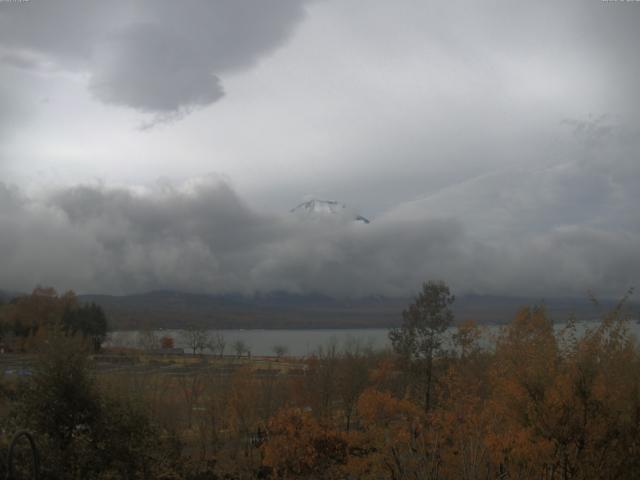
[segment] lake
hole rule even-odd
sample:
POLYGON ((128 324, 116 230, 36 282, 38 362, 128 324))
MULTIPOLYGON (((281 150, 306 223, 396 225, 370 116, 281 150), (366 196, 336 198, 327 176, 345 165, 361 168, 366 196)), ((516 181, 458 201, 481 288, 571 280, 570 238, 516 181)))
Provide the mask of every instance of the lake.
MULTIPOLYGON (((389 328, 359 329, 291 329, 271 330, 261 329, 239 330, 224 330, 210 331, 211 334, 222 333, 226 342, 225 354, 234 354, 232 344, 239 340, 245 343, 252 355, 265 356, 274 355, 274 347, 280 345, 286 347, 288 355, 299 356, 307 356, 317 351, 320 347, 324 348, 334 344, 339 350, 343 350, 347 346, 356 344, 363 347, 370 347, 378 351, 391 347, 388 337, 389 328)), ((110 333, 105 346, 137 347, 140 333, 136 331, 116 331, 110 333)), ((158 330, 153 333, 159 338, 163 336, 171 336, 174 340, 175 346, 185 348, 185 352, 189 351, 180 330, 158 330)), ((486 329, 484 344, 489 344, 491 336, 499 332, 500 326, 496 325, 488 325, 486 329)), ((597 326, 597 321, 578 323, 578 332, 597 326)), ((640 324, 632 320, 629 324, 630 329, 636 336, 640 338, 640 324)), ((565 324, 559 323, 554 326, 558 330, 562 329, 565 324)))
MULTIPOLYGON (((239 340, 246 344, 252 355, 265 356, 274 355, 274 346, 285 346, 288 355, 299 356, 307 356, 317 351, 319 347, 324 347, 334 344, 339 350, 352 342, 378 350, 391 346, 388 340, 388 329, 294 329, 272 330, 250 329, 252 330, 224 330, 210 331, 211 334, 219 333, 223 335, 226 342, 225 354, 234 354, 232 344, 239 340)), ((111 333, 106 345, 133 347, 138 346, 139 331, 117 331, 111 333)), ((175 346, 185 348, 185 352, 189 351, 180 330, 159 330, 154 332, 157 337, 168 336, 174 338, 175 346)))

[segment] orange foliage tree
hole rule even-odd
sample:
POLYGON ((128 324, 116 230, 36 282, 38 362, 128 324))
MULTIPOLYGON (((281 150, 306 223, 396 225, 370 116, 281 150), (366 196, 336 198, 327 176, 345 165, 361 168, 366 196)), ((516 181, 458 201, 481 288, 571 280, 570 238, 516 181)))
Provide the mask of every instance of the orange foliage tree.
POLYGON ((267 441, 262 445, 263 464, 271 468, 276 478, 288 479, 293 478, 324 478, 341 465, 346 464, 347 454, 347 443, 342 434, 323 426, 308 412, 298 408, 286 408, 281 410, 270 419, 267 428, 267 441))

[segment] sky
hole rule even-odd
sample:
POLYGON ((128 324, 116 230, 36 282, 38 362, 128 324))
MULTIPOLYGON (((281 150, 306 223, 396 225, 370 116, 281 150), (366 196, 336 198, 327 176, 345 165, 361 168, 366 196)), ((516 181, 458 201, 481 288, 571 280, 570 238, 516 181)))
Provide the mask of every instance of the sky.
POLYGON ((123 294, 164 288, 209 293, 284 291, 349 296, 413 294, 424 280, 446 280, 456 293, 539 296, 621 296, 640 279, 640 98, 639 87, 640 2, 588 0, 517 2, 509 1, 347 0, 32 0, 0 4, 0 289, 25 292, 40 284, 82 292, 123 294), (372 221, 366 225, 341 215, 300 218, 288 210, 311 198, 338 200, 372 221))

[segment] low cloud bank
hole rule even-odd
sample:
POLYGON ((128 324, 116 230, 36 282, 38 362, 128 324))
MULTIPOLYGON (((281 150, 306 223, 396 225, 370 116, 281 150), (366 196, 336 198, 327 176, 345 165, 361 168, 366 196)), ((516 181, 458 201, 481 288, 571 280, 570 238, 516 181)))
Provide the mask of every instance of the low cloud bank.
POLYGON ((618 295, 637 282, 640 272, 640 215, 636 207, 639 196, 632 180, 640 178, 639 166, 619 161, 613 170, 596 161, 589 160, 529 171, 506 170, 489 175, 414 202, 403 204, 372 219, 369 225, 332 216, 302 220, 293 214, 260 214, 243 201, 228 183, 215 178, 196 179, 178 186, 164 184, 148 189, 85 185, 63 188, 33 197, 0 182, 0 253, 5 261, 0 274, 0 289, 28 290, 38 283, 85 292, 131 293, 157 289, 174 289, 210 293, 287 291, 297 293, 323 293, 336 296, 387 295, 411 295, 425 279, 446 279, 458 293, 507 294, 548 297, 585 294, 590 288, 600 295, 618 295), (582 193, 585 184, 590 185, 588 196, 582 193))

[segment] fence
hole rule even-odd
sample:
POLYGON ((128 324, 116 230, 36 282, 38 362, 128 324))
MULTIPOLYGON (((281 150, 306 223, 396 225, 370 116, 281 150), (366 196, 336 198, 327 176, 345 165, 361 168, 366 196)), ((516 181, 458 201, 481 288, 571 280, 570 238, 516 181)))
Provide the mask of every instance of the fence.
POLYGON ((10 443, 7 458, 7 473, 6 480, 16 480, 16 467, 15 462, 16 450, 19 440, 23 437, 27 439, 31 453, 31 458, 32 472, 31 479, 38 480, 40 475, 40 467, 38 449, 32 434, 30 432, 22 430, 16 433, 13 437, 10 443))

